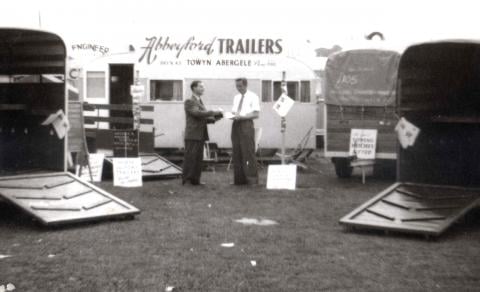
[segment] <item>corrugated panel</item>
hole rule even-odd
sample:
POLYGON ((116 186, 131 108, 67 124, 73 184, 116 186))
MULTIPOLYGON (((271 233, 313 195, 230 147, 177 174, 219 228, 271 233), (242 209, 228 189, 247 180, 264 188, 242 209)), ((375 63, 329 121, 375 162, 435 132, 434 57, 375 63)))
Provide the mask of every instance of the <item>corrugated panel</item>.
POLYGON ((400 61, 398 76, 400 81, 399 92, 400 109, 404 111, 419 110, 452 113, 464 114, 473 108, 478 108, 478 94, 480 90, 478 83, 480 72, 477 65, 480 61, 480 44, 475 42, 445 41, 443 42, 418 44, 410 47, 406 50, 400 61))
POLYGON ((65 46, 61 38, 54 34, 42 31, 15 29, 0 29, 0 74, 64 74, 65 68, 66 51, 65 46))
POLYGON ((140 212, 137 208, 81 179, 69 173, 48 173, 44 174, 6 177, 0 178, 0 196, 14 204, 36 218, 45 225, 60 224, 82 221, 88 221, 123 216, 132 216, 140 212))
POLYGON ((391 187, 368 201, 341 219, 340 223, 350 226, 424 234, 427 235, 439 235, 449 228, 452 224, 480 202, 480 189, 474 189, 455 187, 438 186, 417 184, 397 183, 391 187))

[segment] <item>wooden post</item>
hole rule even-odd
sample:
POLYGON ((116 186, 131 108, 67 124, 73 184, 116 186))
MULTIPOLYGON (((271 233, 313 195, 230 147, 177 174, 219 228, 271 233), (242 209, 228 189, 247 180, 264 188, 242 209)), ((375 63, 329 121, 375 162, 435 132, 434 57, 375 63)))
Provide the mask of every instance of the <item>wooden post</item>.
MULTIPOLYGON (((134 96, 134 94, 132 94, 132 104, 134 123, 134 129, 136 132, 138 144, 138 148, 140 152, 140 136, 141 116, 141 110, 140 101, 138 97, 139 96, 134 96)), ((138 86, 141 85, 139 76, 139 72, 137 69, 135 72, 134 82, 134 86, 138 86)))
MULTIPOLYGON (((282 136, 281 155, 281 164, 284 165, 285 163, 285 149, 286 139, 285 135, 286 127, 286 119, 285 117, 281 117, 281 130, 282 136)), ((282 93, 283 93, 287 94, 286 89, 286 73, 284 70, 282 73, 282 83, 281 85, 282 89, 282 93), (285 87, 285 91, 284 89, 285 87)))

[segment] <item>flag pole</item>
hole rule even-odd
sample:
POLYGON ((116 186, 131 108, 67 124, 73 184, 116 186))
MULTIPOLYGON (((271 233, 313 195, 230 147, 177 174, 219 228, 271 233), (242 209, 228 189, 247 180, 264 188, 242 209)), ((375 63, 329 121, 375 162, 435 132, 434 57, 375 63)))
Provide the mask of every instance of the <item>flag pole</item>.
MULTIPOLYGON (((286 124, 286 117, 281 117, 281 130, 282 136, 281 155, 281 164, 284 165, 285 163, 285 147, 286 141, 285 143, 286 137, 285 138, 286 124)), ((287 94, 286 85, 286 73, 284 70, 282 73, 282 85, 281 83, 282 92, 283 94, 287 94)))

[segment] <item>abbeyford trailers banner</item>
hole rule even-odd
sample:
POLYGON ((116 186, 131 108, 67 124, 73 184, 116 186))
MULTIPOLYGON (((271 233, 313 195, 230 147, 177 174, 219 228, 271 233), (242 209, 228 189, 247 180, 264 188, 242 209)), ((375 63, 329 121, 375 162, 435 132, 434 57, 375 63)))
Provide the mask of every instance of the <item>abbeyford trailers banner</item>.
POLYGON ((285 67, 284 63, 288 61, 300 61, 307 64, 314 55, 314 50, 308 44, 305 39, 286 39, 282 37, 271 36, 251 37, 221 36, 185 34, 181 35, 164 34, 139 34, 114 40, 107 37, 95 37, 84 39, 70 39, 67 46, 69 56, 80 63, 86 64, 107 58, 123 56, 130 63, 135 63, 143 67, 158 67, 158 66, 175 68, 182 67, 193 68, 197 67, 226 69, 261 70, 274 70, 285 67))
POLYGON ((276 66, 275 58, 284 52, 284 43, 282 39, 278 38, 223 38, 219 37, 203 38, 192 36, 186 38, 176 38, 168 36, 151 36, 145 38, 145 42, 140 48, 140 55, 137 63, 150 65, 155 64, 170 66, 196 66, 200 65, 207 66, 243 67, 266 66, 276 66))

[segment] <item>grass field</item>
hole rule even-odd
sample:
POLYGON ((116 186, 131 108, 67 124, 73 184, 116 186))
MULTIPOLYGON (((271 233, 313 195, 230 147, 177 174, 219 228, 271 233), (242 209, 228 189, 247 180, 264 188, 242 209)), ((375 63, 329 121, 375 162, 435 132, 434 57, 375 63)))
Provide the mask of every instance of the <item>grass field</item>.
MULTIPOLYGON (((309 162, 314 170, 298 173, 298 191, 267 191, 264 186, 242 188, 229 185, 233 174, 218 166, 215 172, 204 172, 205 187, 181 186, 179 179, 146 181, 143 188, 133 189, 114 188, 108 181, 98 185, 141 209, 142 213, 133 220, 121 220, 83 224, 52 229, 42 227, 21 212, 4 203, 0 203, 0 254, 12 256, 0 260, 0 285, 14 284, 17 291, 164 291, 168 285, 177 291, 480 291, 480 211, 474 210, 462 221, 436 240, 426 240, 422 237, 369 231, 355 232, 346 231, 338 223, 339 218, 393 182, 368 177, 366 185, 362 185, 358 176, 348 180, 337 180, 330 164, 323 159, 309 162), (233 221, 244 217, 272 219, 279 223, 272 226, 246 226, 233 221), (236 245, 231 248, 220 247, 224 242, 232 242, 236 245), (257 265, 253 267, 250 261, 256 261, 257 265)), ((260 173, 264 184, 266 173, 265 168, 260 173)))

